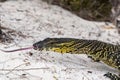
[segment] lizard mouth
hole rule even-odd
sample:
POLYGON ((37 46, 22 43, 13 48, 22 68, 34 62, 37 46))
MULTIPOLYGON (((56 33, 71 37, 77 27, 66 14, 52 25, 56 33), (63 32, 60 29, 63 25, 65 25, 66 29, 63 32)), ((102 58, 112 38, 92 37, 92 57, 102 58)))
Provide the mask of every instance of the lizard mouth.
POLYGON ((42 50, 43 48, 43 43, 44 42, 40 41, 33 44, 33 49, 38 50, 42 50))
POLYGON ((33 45, 33 49, 36 50, 40 49, 38 47, 38 46, 33 45))

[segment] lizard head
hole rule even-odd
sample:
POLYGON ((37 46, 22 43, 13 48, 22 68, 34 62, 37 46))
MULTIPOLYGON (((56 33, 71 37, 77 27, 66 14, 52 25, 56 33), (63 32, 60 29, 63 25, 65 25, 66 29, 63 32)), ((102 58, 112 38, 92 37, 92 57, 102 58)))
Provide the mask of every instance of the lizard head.
POLYGON ((70 48, 68 47, 74 43, 74 40, 70 38, 47 38, 42 41, 36 42, 38 43, 33 44, 34 49, 37 50, 49 50, 57 52, 62 52, 67 49, 70 48))

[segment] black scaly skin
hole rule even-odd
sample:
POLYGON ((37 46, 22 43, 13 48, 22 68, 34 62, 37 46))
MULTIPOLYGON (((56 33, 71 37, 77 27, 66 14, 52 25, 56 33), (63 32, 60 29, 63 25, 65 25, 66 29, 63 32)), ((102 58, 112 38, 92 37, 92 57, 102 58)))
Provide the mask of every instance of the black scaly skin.
MULTIPOLYGON (((119 70, 120 72, 120 45, 115 45, 108 43, 103 42, 95 40, 86 40, 82 39, 66 38, 47 38, 42 41, 36 42, 38 43, 33 44, 35 50, 49 50, 61 53, 65 54, 63 53, 79 54, 86 54, 92 58, 96 61, 100 61, 99 60, 104 62, 106 64, 119 70)), ((120 80, 120 77, 114 74, 108 72, 108 73, 103 76, 109 77, 112 80, 120 80)))

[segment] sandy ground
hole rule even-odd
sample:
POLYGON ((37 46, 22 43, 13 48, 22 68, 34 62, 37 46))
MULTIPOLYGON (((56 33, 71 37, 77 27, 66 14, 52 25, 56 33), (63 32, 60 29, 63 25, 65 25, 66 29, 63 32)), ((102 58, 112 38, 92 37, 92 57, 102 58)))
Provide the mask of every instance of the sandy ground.
MULTIPOLYGON (((120 35, 118 35, 117 31, 114 27, 113 25, 105 25, 104 22, 93 22, 82 19, 67 11, 57 6, 51 5, 41 1, 42 0, 24 0, 26 1, 20 0, 9 0, 9 1, 2 3, 0 3, 0 14, 1 22, 0 20, 1 25, 7 28, 9 28, 8 30, 4 30, 4 32, 9 32, 9 36, 11 36, 14 40, 10 43, 0 43, 0 49, 4 49, 8 50, 25 47, 32 46, 32 44, 36 42, 44 39, 50 37, 61 37, 85 39, 90 39, 99 40, 110 43, 116 44, 120 43, 120 35)), ((47 51, 37 51, 32 49, 30 50, 22 51, 10 53, 5 53, 1 51, 0 52, 0 80, 110 80, 102 75, 108 72, 118 73, 118 71, 108 66, 101 62, 97 63, 98 62, 94 62, 85 55, 67 54, 63 54, 63 55, 58 53, 47 51)))

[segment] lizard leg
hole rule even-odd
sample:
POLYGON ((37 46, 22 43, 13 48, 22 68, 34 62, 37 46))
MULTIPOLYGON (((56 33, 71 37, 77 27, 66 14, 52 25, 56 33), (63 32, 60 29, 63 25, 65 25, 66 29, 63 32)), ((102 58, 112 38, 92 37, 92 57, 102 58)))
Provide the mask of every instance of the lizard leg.
POLYGON ((116 75, 117 74, 113 74, 109 72, 103 75, 111 79, 112 80, 120 80, 120 76, 116 75))

